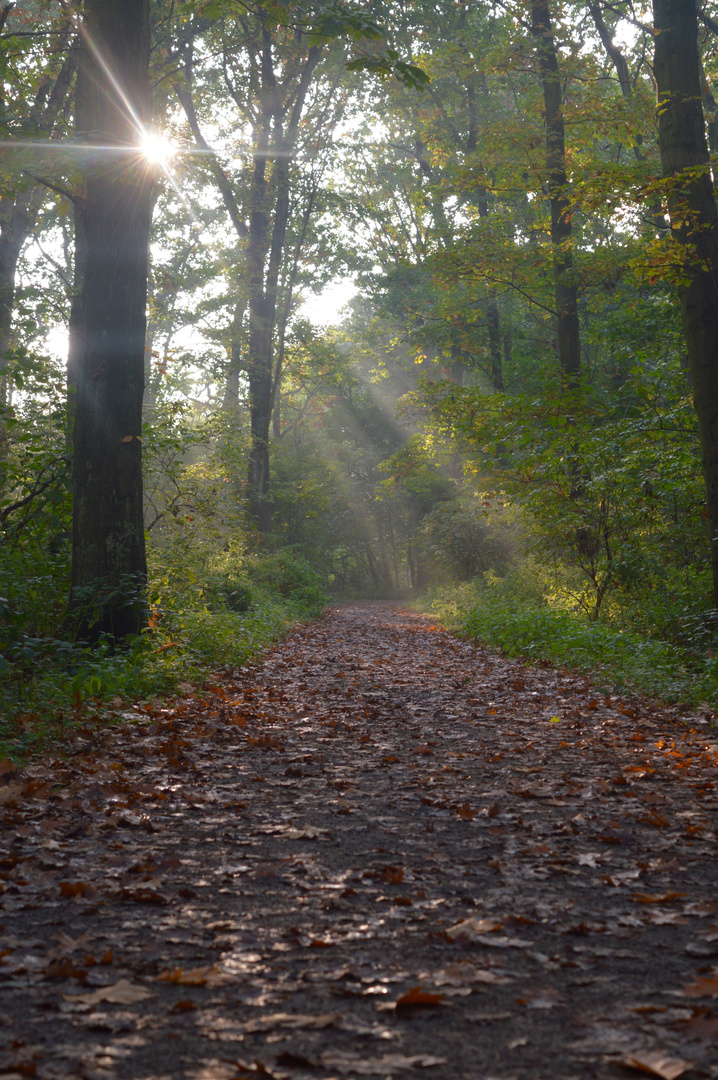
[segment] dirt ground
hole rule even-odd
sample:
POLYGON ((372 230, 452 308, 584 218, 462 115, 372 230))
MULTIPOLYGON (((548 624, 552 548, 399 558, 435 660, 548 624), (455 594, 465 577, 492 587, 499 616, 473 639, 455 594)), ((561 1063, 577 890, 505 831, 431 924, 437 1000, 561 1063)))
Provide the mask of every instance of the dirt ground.
POLYGON ((717 737, 711 719, 605 697, 574 674, 509 661, 450 635, 422 616, 388 605, 354 605, 333 610, 313 625, 299 629, 255 666, 219 675, 212 685, 172 702, 137 703, 130 724, 108 730, 86 729, 70 740, 63 758, 18 770, 0 763, 0 1078, 111 1080, 405 1077, 438 1080, 583 1080, 637 1076, 718 1078, 717 737))

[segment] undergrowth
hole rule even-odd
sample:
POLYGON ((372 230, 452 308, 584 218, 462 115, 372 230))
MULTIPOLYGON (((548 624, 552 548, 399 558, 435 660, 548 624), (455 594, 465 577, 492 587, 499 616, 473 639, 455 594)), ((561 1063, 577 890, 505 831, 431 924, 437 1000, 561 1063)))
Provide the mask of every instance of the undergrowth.
POLYGON ((461 636, 480 641, 510 656, 532 662, 545 662, 577 671, 590 677, 599 688, 607 692, 636 694, 694 709, 703 707, 718 712, 718 655, 714 655, 712 632, 696 633, 694 644, 688 646, 658 639, 604 622, 590 621, 578 611, 568 609, 557 599, 546 598, 546 592, 535 578, 520 571, 510 571, 503 579, 491 574, 469 583, 445 587, 428 595, 420 606, 461 636))
MULTIPOLYGON (((212 565, 170 564, 165 555, 161 573, 156 566, 150 582, 151 614, 147 631, 118 645, 106 638, 90 648, 86 642, 67 640, 59 617, 53 625, 34 626, 22 606, 22 594, 0 603, 0 756, 20 761, 62 741, 79 726, 121 718, 131 704, 199 687, 213 669, 241 666, 284 635, 295 623, 315 618, 329 601, 320 578, 308 564, 286 551, 258 557, 233 558, 231 553, 212 565)), ((64 580, 56 585, 59 598, 64 580)))

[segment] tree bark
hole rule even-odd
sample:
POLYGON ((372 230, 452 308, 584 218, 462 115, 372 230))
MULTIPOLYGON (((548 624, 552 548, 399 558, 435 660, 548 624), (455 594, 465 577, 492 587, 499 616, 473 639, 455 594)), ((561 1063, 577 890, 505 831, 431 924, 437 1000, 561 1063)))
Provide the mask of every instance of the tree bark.
POLYGON ((565 133, 562 86, 548 0, 531 0, 532 32, 536 43, 543 94, 546 138, 546 163, 551 221, 551 236, 559 363, 570 389, 577 387, 581 364, 580 334, 577 304, 577 288, 573 257, 571 214, 566 170, 565 133))
POLYGON ((667 194, 672 236, 684 249, 681 313, 690 366, 694 403, 697 412, 710 539, 714 605, 718 609, 718 214, 711 175, 702 106, 697 14, 694 0, 654 0, 655 53, 654 68, 658 94, 659 143, 663 176, 675 179, 667 194))
POLYGON ((298 80, 288 120, 285 127, 282 114, 286 108, 280 101, 274 65, 272 34, 263 27, 261 61, 262 101, 259 122, 255 129, 247 269, 249 298, 249 352, 247 369, 249 386, 251 442, 248 469, 248 499, 250 511, 260 533, 268 533, 271 528, 270 474, 269 445, 273 396, 273 348, 277 311, 279 275, 284 254, 289 214, 290 168, 295 150, 301 116, 312 76, 322 54, 319 46, 310 47, 298 80), (267 165, 270 160, 272 164, 272 190, 273 212, 270 237, 269 188, 267 165))
POLYGON ((141 446, 148 252, 152 174, 138 147, 139 136, 150 115, 149 68, 149 0, 86 0, 78 82, 78 108, 87 121, 84 214, 85 271, 83 280, 74 433, 72 603, 78 615, 80 634, 94 640, 101 632, 120 638, 140 631, 146 621, 146 564, 144 536, 141 446))

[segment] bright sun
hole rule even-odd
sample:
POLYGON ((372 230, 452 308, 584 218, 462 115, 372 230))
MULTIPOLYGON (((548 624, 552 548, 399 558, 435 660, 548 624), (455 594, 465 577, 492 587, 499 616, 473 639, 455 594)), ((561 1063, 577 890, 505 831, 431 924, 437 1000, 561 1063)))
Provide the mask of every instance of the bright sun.
POLYGON ((141 141, 141 146, 144 157, 151 163, 166 167, 169 161, 176 152, 176 148, 166 137, 150 132, 146 132, 141 141))

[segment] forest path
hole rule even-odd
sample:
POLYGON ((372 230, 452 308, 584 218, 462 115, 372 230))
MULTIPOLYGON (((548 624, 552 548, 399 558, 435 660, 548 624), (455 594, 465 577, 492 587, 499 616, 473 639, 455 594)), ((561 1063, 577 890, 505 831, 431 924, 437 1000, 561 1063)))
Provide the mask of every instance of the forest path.
POLYGON ((425 1077, 429 1080, 584 1080, 635 1075, 718 1077, 718 868, 715 829, 717 748, 699 717, 692 728, 676 716, 594 694, 583 678, 505 660, 390 605, 345 606, 298 630, 260 661, 169 707, 136 706, 136 725, 87 735, 68 760, 0 775, 0 1046, 0 1076, 52 1080, 295 1078, 425 1077))

